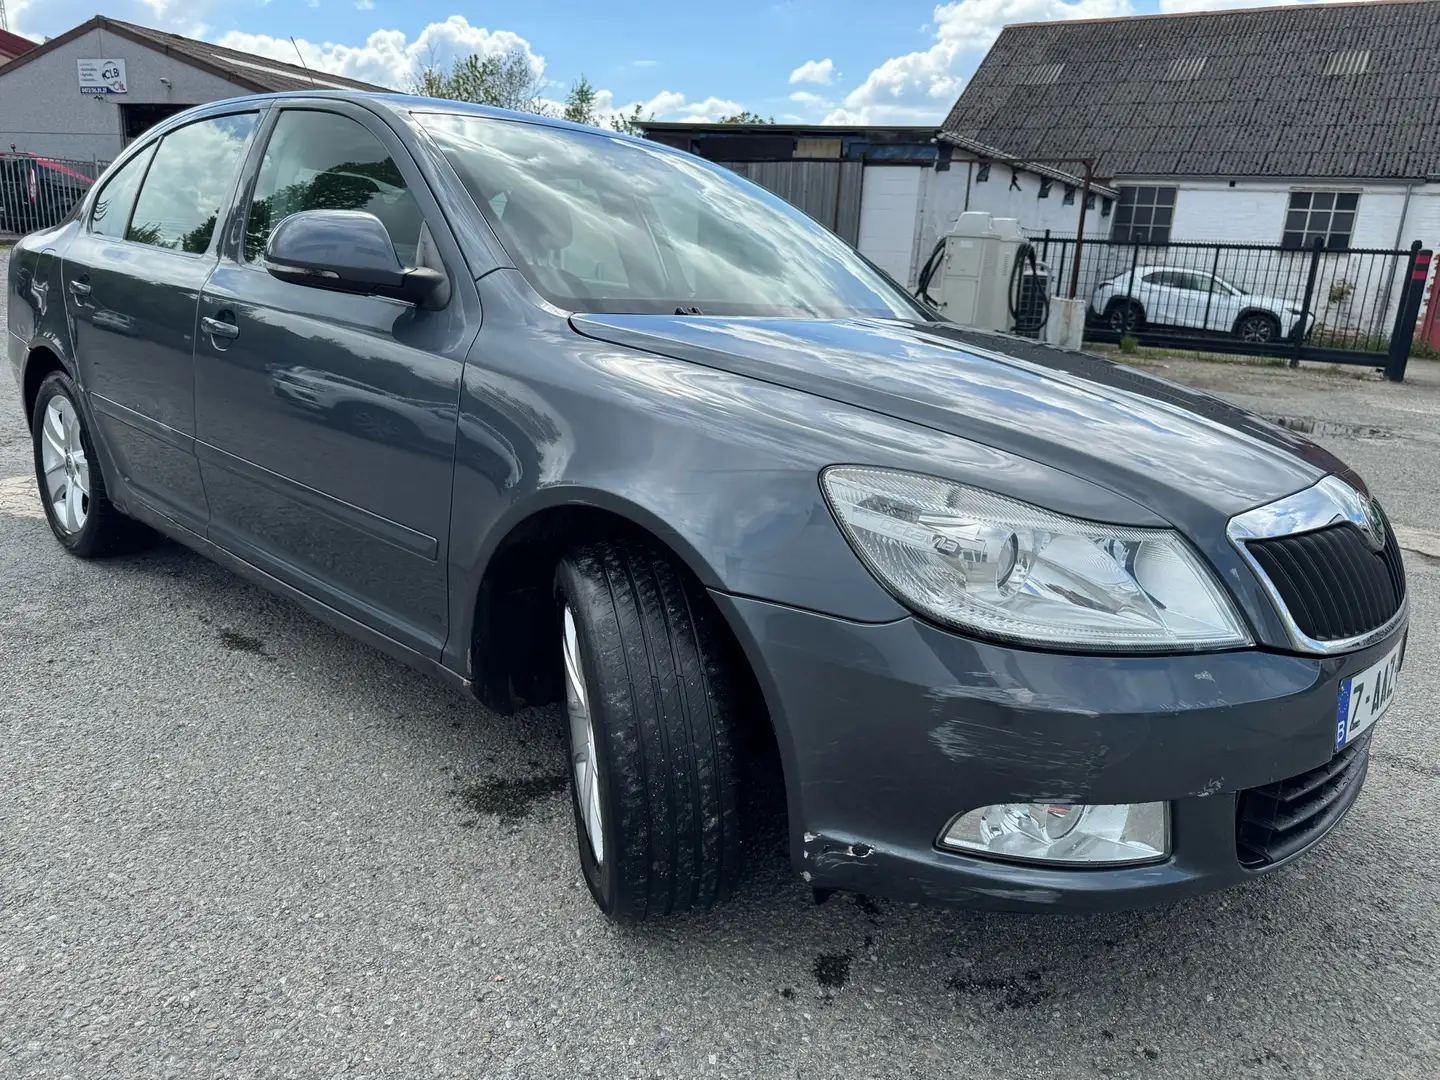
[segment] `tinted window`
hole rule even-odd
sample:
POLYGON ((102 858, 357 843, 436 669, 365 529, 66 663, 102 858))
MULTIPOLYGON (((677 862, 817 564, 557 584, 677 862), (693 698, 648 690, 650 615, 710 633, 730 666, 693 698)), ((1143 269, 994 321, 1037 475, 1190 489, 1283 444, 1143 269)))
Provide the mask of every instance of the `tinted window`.
POLYGON ((705 315, 925 318, 922 310, 833 233, 774 195, 698 158, 661 147, 606 135, 475 115, 433 113, 416 116, 440 146, 520 270, 543 297, 568 310, 674 314, 678 307, 705 315))
POLYGON ((91 215, 91 228, 95 234, 123 239, 136 199, 136 195, 153 152, 153 146, 143 151, 124 165, 114 176, 107 180, 93 204, 91 215))
POLYGON ((207 252, 247 141, 256 124, 256 113, 245 113, 204 120, 180 128, 162 138, 143 184, 127 234, 127 240, 193 253, 207 252))
POLYGON ((283 112, 275 126, 259 173, 247 221, 244 250, 247 261, 259 258, 275 225, 294 212, 324 209, 359 210, 374 214, 386 227, 402 264, 414 267, 423 219, 419 207, 398 168, 377 138, 360 123, 338 114, 299 110, 283 112))

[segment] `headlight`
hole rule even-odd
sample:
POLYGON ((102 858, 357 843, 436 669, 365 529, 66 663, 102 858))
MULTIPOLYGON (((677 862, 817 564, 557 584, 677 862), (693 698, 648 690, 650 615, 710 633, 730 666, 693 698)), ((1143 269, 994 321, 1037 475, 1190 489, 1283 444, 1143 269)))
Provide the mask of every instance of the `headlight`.
POLYGON ((822 473, 822 490, 853 546, 875 575, 901 602, 937 622, 1001 639, 1095 650, 1190 650, 1246 645, 1251 639, 1227 595, 1182 538, 1171 530, 1110 526, 1056 514, 1028 504, 936 478, 876 468, 834 466, 822 473))

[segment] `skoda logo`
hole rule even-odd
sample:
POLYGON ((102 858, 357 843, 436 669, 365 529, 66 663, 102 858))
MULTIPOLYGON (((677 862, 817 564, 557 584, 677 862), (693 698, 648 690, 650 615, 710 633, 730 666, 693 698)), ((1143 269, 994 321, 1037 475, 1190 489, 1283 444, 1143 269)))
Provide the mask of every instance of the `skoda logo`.
POLYGON ((1382 550, 1385 544, 1385 531, 1379 507, 1372 498, 1361 495, 1361 504, 1363 521, 1356 523, 1372 550, 1377 551, 1382 550))

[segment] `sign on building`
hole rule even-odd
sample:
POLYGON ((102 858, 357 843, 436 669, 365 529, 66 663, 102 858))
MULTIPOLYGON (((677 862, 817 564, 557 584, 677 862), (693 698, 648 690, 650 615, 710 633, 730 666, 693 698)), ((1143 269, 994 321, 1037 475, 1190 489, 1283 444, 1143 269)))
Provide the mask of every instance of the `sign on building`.
POLYGON ((124 94, 128 92, 125 63, 124 59, 79 59, 77 61, 80 93, 85 94, 124 94))

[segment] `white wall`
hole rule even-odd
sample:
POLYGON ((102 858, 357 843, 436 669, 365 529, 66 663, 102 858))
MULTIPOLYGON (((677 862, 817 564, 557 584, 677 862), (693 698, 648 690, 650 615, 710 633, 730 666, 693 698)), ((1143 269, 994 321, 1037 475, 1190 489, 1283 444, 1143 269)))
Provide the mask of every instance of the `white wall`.
POLYGON ((112 160, 123 147, 119 103, 166 103, 192 105, 249 93, 246 89, 179 62, 159 52, 98 28, 28 63, 0 67, 0 151, 8 151, 12 142, 19 151, 64 158, 112 160), (82 95, 79 90, 77 59, 124 58, 129 92, 123 95, 82 95), (159 81, 162 76, 170 80, 169 87, 159 81))
POLYGON ((857 248, 902 284, 909 284, 912 272, 922 177, 934 170, 924 167, 901 165, 866 165, 863 172, 857 248))

